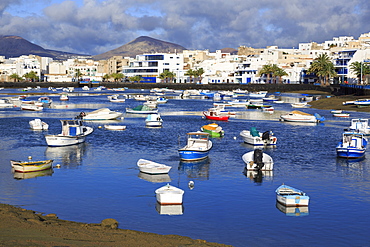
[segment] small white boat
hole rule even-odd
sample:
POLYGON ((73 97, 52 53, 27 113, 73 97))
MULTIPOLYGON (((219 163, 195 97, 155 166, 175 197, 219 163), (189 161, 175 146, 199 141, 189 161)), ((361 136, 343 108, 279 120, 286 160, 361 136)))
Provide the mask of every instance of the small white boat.
POLYGON ((53 161, 54 160, 35 161, 21 161, 11 160, 10 163, 15 172, 25 173, 29 172, 33 172, 46 170, 51 168, 53 161))
POLYGON ((126 128, 126 126, 120 125, 104 125, 104 128, 108 130, 125 130, 126 128))
POLYGON ((245 107, 250 104, 250 101, 242 101, 235 99, 236 100, 229 101, 228 104, 232 107, 245 107))
POLYGON ((370 99, 360 99, 355 101, 354 100, 354 105, 355 105, 360 108, 361 107, 365 107, 370 106, 370 99))
POLYGON ((257 170, 266 171, 273 170, 273 160, 270 155, 263 153, 263 150, 259 149, 255 149, 254 151, 249 151, 251 152, 246 153, 242 156, 242 160, 243 160, 245 164, 245 168, 248 170, 257 170))
POLYGON ((163 97, 158 97, 156 100, 157 103, 160 104, 167 103, 168 101, 169 100, 163 97))
POLYGON ((265 98, 267 93, 269 92, 267 91, 260 91, 256 92, 249 92, 249 97, 252 98, 265 98))
POLYGON ((169 172, 172 167, 167 165, 161 164, 151 161, 144 159, 139 159, 137 162, 137 166, 138 166, 140 171, 144 173, 153 174, 165 174, 169 172))
POLYGON ((80 113, 79 117, 83 119, 84 120, 111 120, 116 119, 120 117, 122 117, 123 113, 115 111, 113 111, 108 108, 103 108, 90 112, 86 113, 82 112, 80 113))
POLYGON ((331 110, 330 112, 333 114, 339 114, 343 112, 342 110, 331 110))
POLYGON ((166 185, 155 190, 157 202, 162 205, 179 205, 183 203, 183 198, 184 190, 181 189, 176 187, 169 184, 166 185))
POLYGON ((370 132, 369 119, 363 119, 359 118, 361 119, 353 119, 351 120, 351 124, 349 128, 352 131, 361 133, 365 135, 366 136, 370 135, 370 132))
POLYGON ((0 108, 14 107, 14 104, 8 99, 0 99, 0 108))
POLYGON ((296 110, 289 113, 280 115, 280 119, 282 121, 297 122, 314 123, 315 123, 326 120, 324 119, 326 118, 319 116, 321 115, 317 114, 314 115, 299 111, 296 110))
POLYGON ((157 108, 157 101, 147 100, 149 101, 144 102, 143 105, 145 105, 153 109, 157 108))
POLYGON ((298 103, 293 103, 290 105, 294 108, 307 108, 311 106, 312 105, 310 105, 306 102, 296 102, 298 103))
POLYGON ((283 184, 276 189, 276 198, 278 202, 286 206, 292 206, 296 207, 301 206, 308 206, 310 197, 304 192, 300 190, 283 184))
POLYGON ((334 113, 333 116, 336 117, 345 117, 345 118, 350 116, 350 114, 349 113, 345 113, 341 112, 343 113, 334 113))
POLYGON ((149 100, 149 96, 147 95, 143 96, 145 95, 138 94, 140 95, 135 95, 134 98, 135 100, 140 101, 145 101, 149 100))
POLYGON ((156 114, 148 114, 148 115, 145 121, 147 127, 162 127, 163 120, 162 119, 160 115, 161 114, 154 113, 156 114))
POLYGON ((85 142, 85 137, 93 132, 93 128, 85 126, 84 126, 82 121, 80 120, 61 120, 62 128, 62 133, 55 135, 45 135, 45 138, 48 146, 66 146, 73 145, 85 142))
POLYGON ((113 95, 109 97, 110 102, 120 103, 125 102, 125 97, 121 95, 116 94, 118 95, 113 95))
POLYGON ((245 143, 250 144, 254 146, 276 146, 277 140, 277 139, 273 134, 271 131, 266 131, 262 133, 258 131, 255 127, 251 127, 250 130, 244 130, 240 132, 240 135, 245 143))
POLYGON ((48 130, 49 126, 48 124, 40 119, 36 119, 29 121, 30 128, 34 130, 48 130))
POLYGON ((66 94, 61 94, 60 97, 60 101, 68 101, 69 100, 69 96, 66 94))
POLYGON ((22 109, 20 110, 35 111, 42 111, 43 109, 43 107, 41 106, 39 106, 35 104, 30 104, 26 103, 28 104, 21 104, 20 108, 22 109))

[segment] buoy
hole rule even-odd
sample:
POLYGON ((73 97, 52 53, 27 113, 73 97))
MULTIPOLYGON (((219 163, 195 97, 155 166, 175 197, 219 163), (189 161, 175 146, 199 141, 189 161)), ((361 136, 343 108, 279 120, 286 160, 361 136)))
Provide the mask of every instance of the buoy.
POLYGON ((102 126, 98 126, 99 129, 103 127, 102 126))
POLYGON ((32 158, 32 156, 28 156, 28 159, 31 160, 32 158))
POLYGON ((60 164, 58 164, 57 163, 56 168, 60 168, 60 164))
POLYGON ((235 136, 232 138, 235 140, 238 138, 235 136))
POLYGON ((192 189, 194 188, 194 181, 189 181, 188 186, 191 190, 192 189))

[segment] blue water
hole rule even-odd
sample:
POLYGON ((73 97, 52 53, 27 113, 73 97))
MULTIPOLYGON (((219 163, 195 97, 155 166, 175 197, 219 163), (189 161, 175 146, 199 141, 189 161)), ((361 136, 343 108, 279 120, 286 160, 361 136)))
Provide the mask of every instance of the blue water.
MULTIPOLYGON (((51 96, 55 104, 71 104, 67 109, 45 109, 41 112, 28 112, 15 108, 0 109, 0 202, 18 206, 40 212, 57 214, 60 219, 91 223, 97 223, 106 218, 113 218, 119 221, 121 228, 163 234, 174 234, 237 246, 370 246, 370 237, 368 233, 370 213, 370 157, 358 162, 349 162, 336 158, 335 147, 340 140, 343 129, 350 125, 350 119, 359 117, 370 118, 370 114, 351 112, 351 117, 346 119, 333 118, 328 110, 302 109, 309 113, 318 113, 327 119, 324 124, 313 125, 278 122, 279 114, 293 110, 289 104, 275 104, 275 114, 241 108, 232 108, 240 114, 226 122, 219 123, 225 131, 225 137, 213 140, 213 147, 207 160, 196 163, 181 163, 176 150, 185 144, 185 136, 187 132, 199 130, 201 126, 212 122, 201 118, 201 112, 211 107, 213 102, 206 99, 170 99, 167 104, 159 105, 159 111, 164 121, 162 129, 150 129, 145 127, 145 116, 125 115, 125 119, 108 122, 126 125, 126 131, 111 131, 101 128, 106 122, 86 122, 95 129, 84 144, 67 147, 47 147, 43 134, 57 134, 61 129, 59 119, 76 117, 82 110, 86 112, 104 107, 124 112, 126 107, 133 107, 141 103, 130 98, 124 103, 110 103, 106 96, 114 93, 105 89, 102 93, 91 92, 69 97, 70 101, 66 103, 59 102, 58 95, 51 96), (238 132, 255 126, 259 131, 272 130, 278 138, 277 148, 264 150, 274 159, 275 167, 273 172, 264 174, 263 179, 243 174, 244 165, 241 156, 253 148, 242 142, 238 132), (277 208, 274 190, 282 183, 301 189, 310 195, 310 206, 299 214, 287 214, 277 208), (33 160, 54 159, 54 165, 60 164, 60 169, 54 168, 52 172, 25 179, 16 179, 10 168, 9 159, 25 160, 32 155, 33 160), (157 205, 154 191, 168 182, 185 190, 183 206, 173 209, 181 215, 164 215, 159 213, 162 209, 157 205), (173 166, 168 176, 158 177, 141 175, 135 163, 140 157, 173 166), (50 125, 48 132, 32 131, 27 122, 39 117, 50 125), (192 179, 195 183, 194 189, 190 190, 187 183, 192 179)), ((150 91, 128 90, 123 93, 147 93, 150 91)), ((300 97, 295 94, 286 94, 286 100, 300 97)), ((2 93, 16 90, 4 89, 2 93)))

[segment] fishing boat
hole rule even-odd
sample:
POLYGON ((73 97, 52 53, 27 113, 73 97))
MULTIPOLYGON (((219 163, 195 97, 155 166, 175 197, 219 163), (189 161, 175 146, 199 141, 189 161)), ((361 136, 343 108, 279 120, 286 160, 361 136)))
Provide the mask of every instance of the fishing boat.
POLYGON ((42 106, 45 107, 49 107, 53 101, 50 98, 46 96, 43 96, 38 98, 38 102, 42 103, 42 106))
POLYGON ((149 160, 144 159, 140 159, 137 161, 137 165, 139 168, 140 172, 151 174, 165 174, 169 172, 172 167, 162 164, 154 162, 149 160))
POLYGON ((277 137, 275 137, 272 131, 266 131, 262 133, 257 130, 256 127, 251 127, 250 130, 243 130, 239 133, 245 143, 250 144, 254 146, 276 146, 277 141, 277 137))
POLYGON ((273 170, 273 164, 274 166, 273 160, 269 154, 263 153, 263 149, 254 149, 256 150, 245 153, 242 157, 242 161, 243 160, 245 164, 245 168, 248 170, 255 170, 268 171, 273 170))
POLYGON ((211 137, 220 137, 224 136, 224 129, 223 131, 222 127, 215 123, 213 123, 211 124, 205 125, 201 127, 201 131, 208 133, 210 136, 211 137))
POLYGON ((155 190, 156 198, 157 202, 162 205, 179 205, 183 203, 183 198, 184 190, 181 189, 176 187, 169 184, 166 185, 155 190))
POLYGON ((168 99, 167 99, 163 97, 158 97, 156 100, 157 104, 163 104, 168 102, 168 99))
POLYGON ((339 114, 343 112, 343 110, 331 110, 330 113, 335 114, 339 114))
POLYGON ((125 130, 126 128, 126 126, 122 125, 104 125, 104 128, 108 130, 125 130))
POLYGON ((352 159, 357 159, 361 158, 365 156, 366 147, 368 142, 367 140, 362 133, 346 131, 342 135, 342 139, 338 144, 336 147, 337 156, 341 158, 352 159))
POLYGON ((288 206, 292 206, 296 207, 301 206, 308 206, 310 197, 304 192, 298 189, 283 184, 276 189, 276 196, 277 202, 281 203, 283 205, 288 206))
POLYGON ((370 132, 369 119, 356 118, 358 119, 353 119, 351 120, 351 124, 349 128, 349 130, 356 132, 358 132, 364 134, 365 136, 369 136, 370 134, 370 132))
POLYGON ((53 135, 45 135, 46 141, 48 146, 65 146, 77 144, 85 142, 85 137, 93 132, 93 128, 85 126, 84 126, 82 121, 77 119, 73 119, 75 120, 60 120, 62 125, 62 132, 61 134, 53 135))
POLYGON ((84 120, 113 120, 122 117, 123 113, 115 111, 110 110, 109 108, 103 108, 90 112, 87 113, 83 112, 82 111, 78 117, 84 120))
POLYGON ((237 99, 230 101, 229 100, 227 104, 228 104, 232 107, 244 107, 250 104, 250 101, 245 100, 241 101, 237 99))
POLYGON ((116 94, 116 95, 109 96, 108 98, 110 102, 117 103, 121 103, 125 102, 126 99, 125 96, 116 94))
POLYGON ((299 111, 296 110, 286 114, 282 114, 280 117, 280 121, 300 122, 310 123, 314 123, 321 122, 325 120, 325 118, 316 113, 314 115, 299 111))
POLYGON ((278 100, 278 98, 274 95, 272 94, 267 97, 265 97, 264 96, 263 101, 270 102, 274 102, 278 100))
POLYGON ((36 119, 29 121, 30 128, 34 130, 48 130, 49 126, 48 124, 40 119, 36 119))
POLYGON ((162 119, 160 115, 161 114, 154 113, 156 114, 148 114, 147 118, 145 119, 146 127, 162 127, 163 120, 162 119))
POLYGON ((212 147, 212 143, 209 139, 209 134, 207 133, 202 132, 198 131, 199 132, 193 132, 187 133, 187 145, 182 148, 178 150, 179 154, 181 160, 199 160, 207 158, 210 150, 212 147))
POLYGON ((216 108, 211 108, 207 110, 209 111, 204 111, 203 114, 207 120, 208 119, 210 120, 227 121, 229 119, 229 115, 223 114, 216 108))
POLYGON ((40 171, 50 169, 52 165, 53 161, 54 160, 35 161, 21 161, 11 160, 10 163, 15 172, 25 173, 32 172, 40 171))
POLYGON ((158 109, 153 109, 146 105, 139 105, 139 106, 132 108, 126 108, 126 113, 145 114, 147 114, 158 113, 158 109))

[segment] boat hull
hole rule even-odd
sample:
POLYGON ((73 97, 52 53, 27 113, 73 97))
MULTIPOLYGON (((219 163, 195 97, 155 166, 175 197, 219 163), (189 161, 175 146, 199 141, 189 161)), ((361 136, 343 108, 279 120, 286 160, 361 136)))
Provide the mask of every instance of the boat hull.
POLYGON ((211 116, 207 114, 204 114, 205 118, 211 120, 223 121, 227 121, 229 118, 230 117, 226 115, 216 116, 211 116))
POLYGON ((205 151, 189 150, 185 150, 181 149, 178 151, 181 160, 186 160, 190 161, 199 160, 207 158, 209 154, 209 150, 205 151))
POLYGON ((354 159, 362 158, 365 154, 366 149, 348 148, 336 147, 337 157, 341 158, 354 159))
POLYGON ((155 191, 156 195, 156 199, 159 204, 164 205, 181 205, 183 202, 183 197, 184 191, 180 189, 170 185, 167 185, 160 188, 155 191))
POLYGON ((250 134, 250 131, 245 130, 241 132, 240 135, 245 143, 255 146, 276 146, 277 142, 277 138, 274 136, 270 136, 268 139, 264 140, 260 136, 262 136, 262 133, 260 133, 259 132, 259 137, 255 137, 250 134))
POLYGON ((72 136, 54 135, 46 135, 45 137, 48 146, 56 146, 54 147, 61 146, 66 146, 73 145, 85 142, 86 137, 85 135, 81 136, 72 136))
POLYGON ((172 167, 167 165, 161 164, 151 161, 143 159, 139 159, 138 163, 137 161, 137 165, 139 168, 140 172, 146 173, 149 174, 166 174, 169 172, 172 167))
POLYGON ((46 170, 51 168, 53 161, 53 160, 40 161, 32 162, 24 162, 11 160, 11 165, 15 172, 26 173, 30 172, 34 172, 46 170))
POLYGON ((268 154, 264 153, 263 152, 262 160, 263 164, 264 164, 262 168, 259 168, 257 164, 258 163, 255 163, 253 158, 254 154, 254 151, 250 151, 252 152, 245 153, 242 157, 242 161, 243 160, 245 164, 245 168, 249 171, 250 170, 259 171, 257 170, 264 171, 272 171, 273 169, 273 164, 274 166, 273 159, 268 154))

